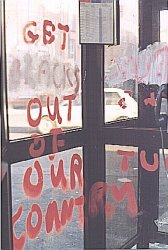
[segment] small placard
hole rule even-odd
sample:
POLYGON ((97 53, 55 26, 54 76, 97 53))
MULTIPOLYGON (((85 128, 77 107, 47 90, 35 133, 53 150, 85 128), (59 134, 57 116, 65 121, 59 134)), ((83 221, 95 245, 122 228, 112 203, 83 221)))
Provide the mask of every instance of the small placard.
POLYGON ((116 22, 115 20, 116 16, 116 12, 115 8, 114 3, 115 0, 111 0, 113 1, 110 3, 95 3, 83 1, 80 1, 80 43, 83 44, 87 43, 94 44, 115 44, 115 40, 116 28, 115 26, 116 22))

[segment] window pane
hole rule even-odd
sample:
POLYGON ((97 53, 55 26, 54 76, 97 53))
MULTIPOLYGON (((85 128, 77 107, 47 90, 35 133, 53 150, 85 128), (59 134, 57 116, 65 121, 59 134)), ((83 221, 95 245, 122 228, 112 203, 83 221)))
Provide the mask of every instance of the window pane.
POLYGON ((52 158, 53 155, 47 156, 32 160, 17 163, 11 165, 12 187, 12 197, 13 209, 12 207, 13 218, 14 236, 20 238, 21 234, 25 232, 20 241, 14 237, 14 245, 18 244, 19 248, 16 249, 22 249, 23 244, 25 246, 24 250, 39 249, 55 249, 59 250, 64 249, 83 249, 84 242, 83 233, 83 183, 80 182, 83 178, 82 153, 82 148, 76 148, 64 152, 58 153, 52 158), (63 177, 63 172, 65 177, 59 183, 59 176, 63 177), (75 180, 72 178, 75 174, 75 180))
POLYGON ((110 145, 106 145, 106 180, 108 188, 108 191, 106 199, 106 244, 107 248, 113 249, 117 249, 119 248, 134 236, 136 235, 137 231, 137 207, 138 175, 138 149, 134 147, 120 146, 110 145), (124 157, 127 157, 127 160, 124 160, 124 157), (128 159, 128 164, 126 163, 128 159))
POLYGON ((160 40, 161 42, 165 42, 168 43, 168 26, 167 22, 168 18, 168 10, 164 10, 160 12, 160 40))
POLYGON ((159 231, 166 232, 168 233, 168 213, 167 209, 168 203, 167 189, 168 175, 168 166, 167 164, 166 166, 166 161, 168 165, 168 150, 168 149, 164 149, 164 155, 162 150, 160 150, 160 161, 159 180, 159 218, 157 222, 156 220, 156 223, 158 226, 159 231))
POLYGON ((108 91, 112 96, 116 92, 119 96, 118 100, 114 104, 111 97, 111 106, 105 103, 105 122, 115 121, 123 119, 134 118, 138 116, 137 99, 138 101, 138 89, 136 81, 136 68, 135 64, 136 60, 136 56, 138 51, 138 44, 139 40, 138 31, 139 28, 138 23, 138 0, 120 0, 120 45, 116 46, 105 46, 105 77, 104 81, 105 87, 105 96, 108 91))
POLYGON ((51 0, 47 2, 43 0, 15 0, 17 1, 6 0, 6 37, 7 65, 9 120, 10 139, 25 137, 29 136, 33 132, 37 132, 42 134, 49 133, 50 129, 57 127, 67 129, 82 126, 81 103, 81 86, 80 82, 81 60, 81 51, 79 43, 79 32, 78 24, 79 20, 78 13, 78 1, 74 0, 70 1, 66 0, 51 0), (30 113, 29 117, 27 113, 30 113))

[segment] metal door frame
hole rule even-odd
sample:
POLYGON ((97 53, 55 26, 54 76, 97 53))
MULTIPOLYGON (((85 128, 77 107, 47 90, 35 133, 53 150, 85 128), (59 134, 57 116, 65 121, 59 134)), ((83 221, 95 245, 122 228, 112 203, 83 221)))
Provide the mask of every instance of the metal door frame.
MULTIPOLYGON (((92 185, 99 181, 106 182, 105 171, 105 144, 134 146, 148 150, 149 157, 152 161, 153 152, 159 152, 159 148, 161 148, 160 133, 159 129, 152 125, 152 130, 150 126, 146 126, 146 122, 142 122, 140 115, 138 119, 122 122, 118 122, 104 125, 104 46, 88 44, 81 47, 82 51, 82 92, 83 128, 66 132, 62 135, 57 136, 59 139, 64 138, 66 145, 58 152, 80 146, 83 146, 84 181, 85 179, 84 194, 87 201, 89 199, 89 192, 92 185), (155 145, 152 149, 151 150, 151 145, 155 145), (144 146, 144 138, 146 139, 144 146)), ((3 249, 12 249, 12 211, 11 206, 12 202, 11 191, 11 179, 10 172, 11 164, 21 161, 30 159, 29 150, 29 146, 34 140, 30 138, 14 141, 9 141, 7 121, 7 116, 5 111, 7 107, 7 93, 5 47, 5 30, 3 30, 2 35, 1 80, 1 87, 3 95, 2 102, 2 159, 7 165, 7 177, 2 180, 2 199, 5 207, 2 211, 3 225, 8 225, 8 228, 2 228, 2 243, 3 249), (4 186, 6 186, 6 192, 4 186)), ((155 238, 158 241, 168 243, 168 235, 157 231, 157 228, 154 229, 154 234, 149 235, 145 233, 149 230, 148 223, 153 228, 151 221, 157 216, 157 209, 153 213, 153 208, 147 203, 147 198, 151 199, 150 192, 146 195, 145 191, 148 186, 146 179, 148 177, 153 184, 153 188, 158 192, 158 171, 149 177, 146 173, 141 171, 140 162, 139 163, 139 191, 140 195, 139 204, 139 209, 143 211, 142 216, 139 216, 138 230, 138 234, 136 235, 120 248, 129 248, 138 243, 138 248, 148 248, 151 240, 155 238), (146 217, 146 211, 152 213, 150 217, 146 217)), ((94 218, 89 218, 88 208, 88 202, 86 202, 84 209, 86 218, 88 216, 88 224, 84 223, 84 245, 85 249, 106 249, 106 231, 105 214, 103 213, 94 218)), ((143 17, 140 21, 140 47, 145 49, 148 44, 152 43, 158 39, 158 32, 159 22, 152 23, 153 13, 150 6, 156 6, 159 1, 153 0, 140 0, 140 12, 143 17), (151 33, 146 36, 146 31, 149 31, 151 27, 151 33)), ((52 135, 44 135, 46 142, 46 149, 42 156, 51 153, 52 135)), ((154 121, 149 119, 147 111, 146 116, 149 120, 149 124, 154 121)), ((163 8, 167 7, 160 4, 158 9, 163 8)), ((158 199, 158 194, 154 203, 157 205, 158 199)), ((164 136, 167 140, 168 136, 165 131, 164 136)), ((168 139, 164 147, 168 148, 168 139)), ((164 5, 166 1, 161 0, 164 5)), ((2 171, 4 167, 2 164, 2 171)))

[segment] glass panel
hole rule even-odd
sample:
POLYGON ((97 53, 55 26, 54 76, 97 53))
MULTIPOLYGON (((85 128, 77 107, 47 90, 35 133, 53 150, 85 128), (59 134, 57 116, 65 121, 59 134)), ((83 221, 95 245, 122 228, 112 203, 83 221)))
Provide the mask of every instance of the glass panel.
POLYGON ((165 42, 168 43, 168 26, 167 22, 168 18, 168 10, 164 10, 160 12, 160 40, 161 42, 165 42))
MULTIPOLYGON (((160 12, 160 42, 162 42, 166 43, 168 49, 168 25, 166 20, 168 20, 168 10, 164 10, 160 12)), ((167 99, 163 99, 163 103, 164 103, 162 107, 161 107, 164 113, 166 113, 168 117, 168 97, 167 99)), ((167 134, 168 132, 168 121, 167 123, 167 134)), ((167 84, 168 82, 168 75, 167 77, 167 84)), ((168 58, 168 56, 165 57, 168 58)), ((165 54, 166 56, 166 51, 165 54)), ((165 69, 166 71, 166 68, 165 69)))
POLYGON ((120 0, 120 45, 116 46, 105 46, 105 77, 104 81, 105 87, 105 122, 107 122, 137 117, 138 115, 137 101, 138 99, 138 89, 136 80, 136 64, 139 38, 138 33, 139 26, 138 25, 138 0, 120 0), (106 104, 106 98, 107 94, 111 96, 111 101, 106 104), (115 92, 119 97, 113 101, 113 96, 115 92))
POLYGON ((12 198, 13 206, 12 210, 13 214, 14 240, 14 245, 15 249, 22 249, 23 245, 25 250, 38 249, 70 249, 75 250, 83 249, 84 240, 83 231, 83 181, 82 148, 76 148, 54 155, 47 156, 32 160, 17 163, 11 165, 12 187, 12 198))
POLYGON ((106 244, 107 248, 117 249, 119 248, 137 233, 137 206, 138 174, 138 149, 134 147, 120 146, 110 145, 106 145, 106 178, 108 189, 106 200, 106 209, 107 207, 106 216, 106 244))
POLYGON ((160 161, 159 180, 159 218, 157 222, 156 220, 156 223, 158 226, 159 231, 166 232, 168 233, 168 209, 167 211, 168 203, 168 195, 167 197, 168 189, 168 184, 167 186, 168 180, 168 149, 164 149, 164 153, 163 150, 160 150, 160 161))
POLYGON ((81 90, 80 81, 81 59, 81 51, 79 43, 79 32, 78 1, 60 0, 47 2, 43 0, 15 0, 17 1, 6 0, 6 41, 7 61, 8 99, 9 111, 8 109, 9 121, 10 140, 29 136, 33 132, 37 132, 42 134, 49 133, 51 128, 59 127, 66 129, 82 126, 81 103, 81 90))

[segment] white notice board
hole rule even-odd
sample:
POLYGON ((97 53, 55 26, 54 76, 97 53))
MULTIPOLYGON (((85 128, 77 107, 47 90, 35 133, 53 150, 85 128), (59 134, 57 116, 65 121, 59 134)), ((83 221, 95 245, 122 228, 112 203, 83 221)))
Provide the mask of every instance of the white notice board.
POLYGON ((81 44, 85 43, 104 44, 114 44, 115 35, 115 21, 116 11, 114 11, 114 1, 110 2, 112 3, 98 3, 84 2, 80 2, 80 42, 81 44))

